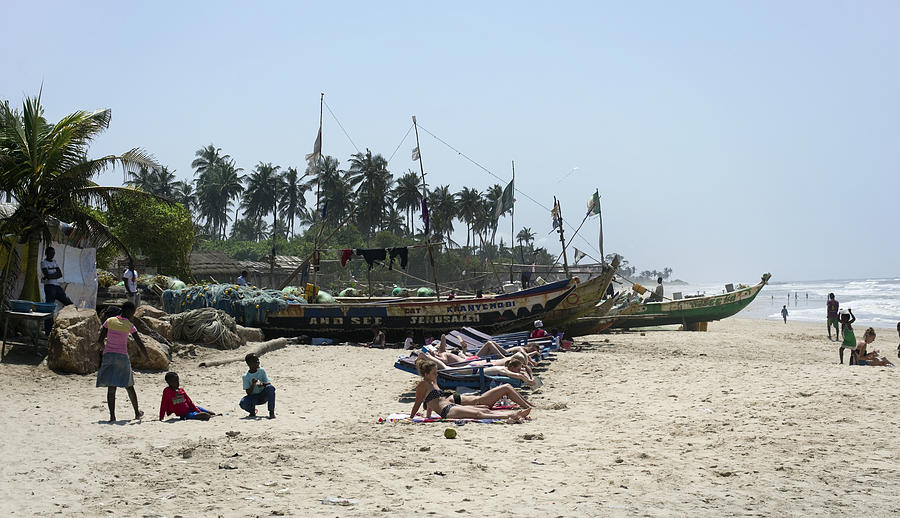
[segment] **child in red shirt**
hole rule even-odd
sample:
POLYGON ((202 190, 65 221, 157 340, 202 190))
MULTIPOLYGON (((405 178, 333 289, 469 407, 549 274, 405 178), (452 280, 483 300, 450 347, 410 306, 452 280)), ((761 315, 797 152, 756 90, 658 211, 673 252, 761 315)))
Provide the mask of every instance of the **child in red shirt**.
POLYGON ((215 413, 195 405, 186 393, 184 389, 179 387, 179 378, 176 372, 169 372, 165 375, 165 379, 168 385, 163 392, 159 416, 161 422, 168 414, 174 414, 183 420, 188 419, 193 419, 206 420, 215 415, 215 413))

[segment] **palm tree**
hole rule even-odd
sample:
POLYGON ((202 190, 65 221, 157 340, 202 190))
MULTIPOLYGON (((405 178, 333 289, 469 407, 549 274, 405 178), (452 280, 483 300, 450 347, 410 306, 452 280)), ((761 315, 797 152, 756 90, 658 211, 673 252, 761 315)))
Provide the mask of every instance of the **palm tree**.
POLYGON ((410 171, 398 179, 393 194, 397 210, 406 210, 407 226, 410 234, 414 233, 413 215, 420 210, 422 197, 421 178, 417 173, 410 171))
POLYGON ((155 184, 154 171, 146 166, 140 166, 137 172, 133 172, 129 173, 130 179, 126 180, 125 184, 150 193, 154 192, 155 184))
POLYGON ((171 197, 173 194, 173 185, 175 182, 175 178, 174 171, 169 171, 167 167, 163 166, 153 171, 152 179, 153 185, 151 192, 160 196, 167 197, 171 197))
POLYGON ((484 194, 484 198, 487 205, 484 217, 489 219, 482 224, 491 229, 491 235, 490 242, 493 247, 499 220, 495 216, 496 202, 502 197, 503 187, 499 184, 494 184, 487 189, 484 194))
POLYGON ((430 223, 434 234, 448 240, 448 247, 451 242, 450 237, 453 231, 453 220, 457 213, 455 195, 449 191, 449 185, 437 187, 428 194, 430 217, 430 223))
POLYGON ((311 213, 312 222, 316 222, 322 219, 322 209, 327 208, 325 218, 327 222, 338 223, 349 213, 354 204, 354 196, 353 191, 339 167, 339 161, 331 156, 324 156, 314 168, 308 168, 305 176, 310 178, 304 185, 308 187, 310 192, 316 192, 319 204, 311 213))
POLYGON ((283 194, 281 196, 281 216, 286 219, 292 237, 294 234, 294 223, 300 212, 306 203, 305 194, 308 188, 305 184, 301 183, 302 177, 299 177, 297 169, 293 167, 289 167, 283 176, 285 185, 283 194))
POLYGON ((278 229, 277 221, 279 194, 284 190, 285 184, 284 177, 278 172, 281 166, 274 166, 270 163, 259 162, 248 178, 244 197, 241 202, 244 217, 250 219, 262 219, 271 212, 273 216, 272 233, 276 233, 278 229))
POLYGON ((474 236, 473 227, 475 223, 475 218, 481 202, 481 194, 474 188, 465 187, 456 194, 458 217, 467 225, 467 237, 466 246, 468 249, 470 242, 470 233, 472 236, 472 240, 474 243, 474 236))
MULTIPOLYGON (((243 183, 244 177, 238 174, 242 169, 237 167, 232 159, 227 156, 213 165, 206 167, 195 181, 195 187, 198 211, 205 220, 205 226, 210 233, 220 239, 224 239, 226 227, 229 220, 228 213, 232 205, 232 201, 240 195, 243 190, 243 183)), ((237 206, 234 213, 237 220, 237 206)))
POLYGON ((189 182, 181 181, 172 182, 172 200, 183 205, 187 209, 189 213, 193 213, 196 207, 196 201, 194 197, 193 185, 189 182))
POLYGON ((201 175, 211 168, 230 158, 228 154, 222 155, 221 152, 221 148, 217 148, 212 144, 200 149, 195 152, 196 159, 192 162, 191 167, 195 169, 195 174, 201 175))
POLYGON ((405 223, 404 215, 399 211, 397 207, 392 205, 388 207, 387 211, 384 216, 384 220, 382 224, 382 229, 397 235, 403 235, 409 233, 405 223))
POLYGON ((246 241, 254 241, 259 242, 261 238, 268 232, 268 225, 260 218, 248 218, 237 219, 231 228, 230 237, 234 239, 246 241))
POLYGON ((382 221, 385 210, 391 203, 390 197, 392 184, 394 183, 393 177, 387 169, 387 161, 379 154, 373 155, 368 148, 365 154, 360 152, 351 156, 347 180, 350 185, 355 188, 359 209, 356 215, 359 225, 366 236, 371 236, 382 221))
POLYGON ((523 258, 524 256, 524 252, 523 241, 525 245, 531 245, 534 239, 535 235, 532 231, 530 227, 525 227, 516 234, 516 239, 519 243, 522 248, 523 258))
POLYGON ((1 235, 17 235, 21 243, 27 243, 27 257, 25 269, 25 282, 19 297, 28 300, 40 300, 38 288, 38 250, 41 240, 49 244, 52 220, 73 221, 76 232, 100 246, 110 243, 130 256, 130 251, 96 217, 90 206, 96 203, 108 207, 115 192, 129 192, 141 196, 152 196, 132 188, 100 187, 91 180, 101 170, 120 163, 130 173, 143 166, 151 169, 159 167, 146 152, 136 148, 119 155, 109 155, 96 159, 88 159, 88 148, 92 140, 109 126, 111 111, 107 109, 92 112, 80 111, 69 114, 55 124, 47 122, 39 95, 23 102, 22 112, 12 109, 8 101, 0 103, 0 189, 9 193, 17 206, 12 214, 0 221, 1 235))

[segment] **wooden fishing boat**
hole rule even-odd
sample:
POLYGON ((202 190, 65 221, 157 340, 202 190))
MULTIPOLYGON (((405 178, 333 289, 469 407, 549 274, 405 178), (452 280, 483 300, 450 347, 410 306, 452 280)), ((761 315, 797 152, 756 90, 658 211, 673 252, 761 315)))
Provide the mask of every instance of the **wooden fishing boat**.
POLYGON ((579 317, 562 328, 567 336, 576 337, 602 333, 611 327, 615 319, 604 318, 617 302, 622 301, 622 296, 619 297, 612 297, 598 305, 587 315, 579 317))
POLYGON ((585 317, 585 328, 578 331, 591 331, 593 335, 603 324, 608 328, 624 328, 647 327, 680 324, 689 329, 698 324, 722 319, 735 315, 752 302, 771 277, 767 272, 756 285, 740 288, 734 291, 717 295, 702 297, 692 297, 669 301, 631 304, 620 309, 611 311, 605 315, 589 315, 585 317), (592 330, 586 325, 591 321, 597 326, 592 330))
POLYGON ((290 304, 286 309, 268 315, 265 323, 261 327, 267 338, 304 335, 347 340, 372 340, 373 327, 377 326, 385 332, 389 341, 403 340, 409 330, 414 330, 417 335, 434 336, 465 326, 475 327, 490 334, 496 334, 532 324, 535 319, 541 319, 549 311, 557 307, 576 287, 575 280, 564 280, 512 293, 479 298, 444 300, 427 300, 399 299, 384 301, 323 304, 290 304))
MULTIPOLYGON (((546 329, 558 328, 563 329, 579 317, 595 311, 597 305, 605 295, 608 287, 618 268, 620 259, 617 254, 611 264, 604 265, 601 275, 580 283, 577 278, 573 278, 576 284, 574 289, 553 309, 547 312, 541 319, 546 329)), ((531 329, 531 323, 527 326, 522 326, 522 329, 531 329)))

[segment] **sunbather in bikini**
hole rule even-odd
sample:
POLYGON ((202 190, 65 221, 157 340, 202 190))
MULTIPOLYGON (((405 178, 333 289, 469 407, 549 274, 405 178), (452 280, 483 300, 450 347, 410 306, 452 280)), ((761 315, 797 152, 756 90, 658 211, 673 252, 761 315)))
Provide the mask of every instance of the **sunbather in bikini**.
POLYGON ((518 353, 508 358, 503 358, 499 360, 485 360, 473 361, 464 366, 456 367, 451 367, 430 352, 423 352, 422 355, 437 364, 439 370, 444 370, 452 368, 475 367, 480 367, 485 366, 484 370, 484 374, 488 376, 505 376, 511 378, 519 379, 531 386, 539 386, 539 382, 533 375, 527 365, 524 356, 518 353))
MULTIPOLYGON (((473 355, 467 355, 465 350, 466 342, 462 337, 458 337, 462 345, 462 349, 455 349, 448 351, 446 341, 446 335, 442 335, 440 342, 431 344, 436 348, 431 353, 442 361, 449 364, 470 361, 491 356, 495 356, 499 358, 490 362, 496 365, 504 365, 506 360, 518 353, 523 357, 527 357, 530 354, 536 354, 539 359, 540 352, 539 347, 536 352, 528 353, 529 349, 524 347, 512 347, 508 349, 504 349, 491 340, 487 342, 473 355)), ((528 367, 529 375, 531 366, 536 366, 538 362, 532 361, 529 357, 528 367)))
POLYGON ((409 418, 414 418, 423 404, 426 411, 426 417, 430 417, 432 413, 437 413, 442 419, 498 419, 519 420, 527 417, 531 409, 526 402, 522 399, 526 407, 519 411, 493 410, 485 406, 474 406, 454 403, 452 398, 444 397, 437 384, 438 364, 421 356, 416 363, 416 367, 423 378, 416 387, 416 399, 409 418))

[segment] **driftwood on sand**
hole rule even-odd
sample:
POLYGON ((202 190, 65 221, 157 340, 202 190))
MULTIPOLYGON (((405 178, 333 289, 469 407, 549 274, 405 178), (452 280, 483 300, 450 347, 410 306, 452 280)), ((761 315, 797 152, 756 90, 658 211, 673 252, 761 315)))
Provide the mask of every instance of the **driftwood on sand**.
POLYGON ((241 356, 218 360, 212 360, 203 362, 198 365, 201 367, 211 367, 231 363, 244 361, 246 354, 252 353, 258 356, 283 348, 291 344, 297 343, 297 340, 286 338, 278 338, 267 341, 251 344, 247 344, 247 348, 244 349, 241 356))

